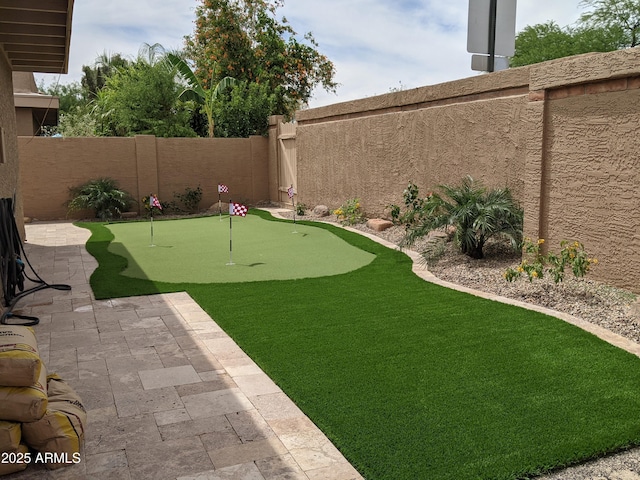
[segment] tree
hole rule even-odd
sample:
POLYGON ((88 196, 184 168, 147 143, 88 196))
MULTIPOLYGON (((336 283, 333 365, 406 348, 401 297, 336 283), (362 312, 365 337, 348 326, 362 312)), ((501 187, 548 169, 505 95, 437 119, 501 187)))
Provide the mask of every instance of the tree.
POLYGON ((526 27, 517 35, 515 54, 511 59, 510 63, 512 67, 522 66, 584 53, 613 51, 623 47, 623 35, 620 29, 612 29, 585 27, 572 28, 568 27, 562 28, 554 22, 549 22, 526 27))
POLYGON ((251 83, 245 82, 238 82, 230 92, 214 102, 214 116, 216 120, 216 132, 219 137, 248 137, 252 135, 266 135, 268 131, 268 117, 273 109, 277 99, 275 94, 271 92, 268 86, 264 84, 251 83))
POLYGON ((554 21, 527 27, 516 36, 516 51, 514 56, 511 60, 511 66, 518 66, 527 65, 557 58, 592 52, 607 52, 638 45, 640 30, 640 2, 636 0, 582 0, 579 5, 593 9, 582 14, 575 27, 559 27, 554 21))
POLYGON ((161 137, 171 137, 194 136, 195 132, 188 126, 191 112, 188 105, 178 100, 180 87, 175 81, 175 71, 168 68, 166 62, 161 61, 157 55, 141 55, 125 68, 119 69, 107 79, 104 87, 98 93, 96 113, 100 116, 98 130, 104 136, 128 136, 138 134, 151 134, 161 137))
POLYGON ((223 92, 235 84, 236 80, 228 76, 223 78, 214 85, 213 74, 211 79, 208 83, 209 87, 205 88, 191 68, 186 62, 177 55, 169 53, 166 57, 169 65, 173 68, 177 70, 182 77, 188 83, 188 87, 180 93, 179 98, 184 101, 193 101, 200 105, 207 118, 208 126, 208 134, 210 138, 214 137, 214 123, 213 113, 214 105, 223 92))
POLYGON ((633 47, 638 45, 640 41, 639 37, 640 33, 640 2, 636 0, 582 0, 579 5, 592 8, 594 9, 581 15, 579 22, 583 25, 593 28, 598 28, 608 30, 616 30, 621 31, 624 37, 624 45, 620 48, 633 47))
POLYGON ((130 62, 119 54, 110 55, 105 52, 96 59, 93 67, 84 65, 82 66, 83 76, 81 80, 81 84, 84 90, 86 100, 92 100, 97 98, 99 91, 105 86, 107 79, 116 73, 120 69, 128 68, 130 62))
POLYGON ((186 55, 195 62, 195 74, 203 83, 218 82, 227 75, 249 83, 266 84, 276 97, 276 101, 270 114, 292 115, 299 106, 309 100, 315 87, 321 86, 328 91, 334 91, 337 85, 333 79, 335 72, 333 63, 317 51, 317 43, 310 33, 304 34, 304 40, 299 40, 297 34, 284 17, 280 21, 275 18, 277 8, 282 5, 282 1, 254 0, 203 0, 196 10, 196 27, 194 33, 186 39, 186 55))

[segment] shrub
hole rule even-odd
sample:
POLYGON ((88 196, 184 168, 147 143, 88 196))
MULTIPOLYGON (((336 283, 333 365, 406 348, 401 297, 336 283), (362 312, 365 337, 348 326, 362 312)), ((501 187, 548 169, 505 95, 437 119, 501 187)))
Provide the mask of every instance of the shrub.
POLYGON ((553 279, 556 284, 563 281, 566 267, 570 266, 575 278, 584 277, 590 270, 592 265, 596 265, 599 260, 588 256, 582 243, 577 241, 562 241, 560 254, 556 254, 552 252, 545 254, 541 253, 541 248, 545 241, 541 238, 534 243, 528 237, 524 243, 523 251, 528 258, 523 259, 518 267, 507 269, 504 275, 505 279, 510 282, 517 280, 522 274, 526 274, 530 282, 536 279, 542 279, 546 271, 553 279))
POLYGON ((400 206, 393 204, 388 205, 393 223, 407 225, 411 225, 417 222, 424 203, 429 197, 431 193, 428 194, 426 199, 419 198, 419 188, 414 183, 410 182, 407 187, 403 192, 403 197, 405 209, 403 213, 400 206))
POLYGON ((185 188, 184 193, 174 193, 174 197, 183 205, 185 210, 190 213, 196 213, 198 210, 200 202, 202 198, 202 190, 199 185, 196 189, 192 189, 189 187, 185 188))
POLYGON ((461 252, 475 259, 484 258, 484 246, 490 238, 500 236, 509 239, 514 247, 519 246, 522 240, 523 210, 516 204, 508 188, 503 188, 488 190, 479 182, 468 176, 463 179, 461 186, 441 185, 439 188, 444 194, 433 193, 426 197, 415 216, 415 224, 409 227, 401 245, 406 246, 411 245, 418 239, 437 229, 451 226, 455 227, 454 239, 461 252))
POLYGON ((347 225, 352 225, 364 222, 364 216, 361 210, 361 206, 358 198, 347 200, 346 202, 333 212, 341 223, 347 225))
POLYGON ((296 214, 300 216, 304 216, 306 212, 307 208, 307 206, 303 203, 297 203, 295 207, 296 213, 296 214))
POLYGON ((94 210, 96 218, 106 221, 111 219, 115 216, 120 217, 123 211, 127 211, 132 203, 132 197, 126 192, 119 189, 116 180, 106 177, 92 180, 80 186, 70 188, 71 201, 67 202, 67 206, 70 211, 74 211, 88 209, 94 210))

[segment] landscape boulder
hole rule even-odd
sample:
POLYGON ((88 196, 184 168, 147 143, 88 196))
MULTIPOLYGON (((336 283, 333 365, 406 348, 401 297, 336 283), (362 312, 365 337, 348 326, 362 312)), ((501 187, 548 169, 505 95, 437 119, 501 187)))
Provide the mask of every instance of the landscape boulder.
POLYGON ((391 221, 382 219, 369 219, 367 222, 367 227, 375 231, 381 232, 393 226, 393 224, 391 221))
POLYGON ((315 215, 322 216, 322 217, 331 215, 330 214, 330 209, 325 205, 318 205, 314 207, 313 211, 315 215))

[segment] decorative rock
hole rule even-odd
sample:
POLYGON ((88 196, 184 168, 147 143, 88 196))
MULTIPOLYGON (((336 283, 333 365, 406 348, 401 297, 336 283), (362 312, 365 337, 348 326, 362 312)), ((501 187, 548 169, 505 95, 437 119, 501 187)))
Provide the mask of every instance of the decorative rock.
POLYGON ((313 210, 314 214, 324 217, 325 216, 329 216, 330 214, 330 209, 325 205, 317 205, 313 210))
POLYGON ((378 232, 383 231, 393 226, 392 222, 388 220, 378 219, 369 219, 367 222, 367 227, 373 230, 378 232))

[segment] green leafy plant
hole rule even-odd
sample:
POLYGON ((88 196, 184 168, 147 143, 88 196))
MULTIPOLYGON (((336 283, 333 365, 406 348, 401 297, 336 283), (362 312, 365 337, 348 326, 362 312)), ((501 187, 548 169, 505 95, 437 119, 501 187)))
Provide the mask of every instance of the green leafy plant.
POLYGON ((419 188, 414 183, 410 182, 403 192, 403 199, 405 209, 403 213, 400 206, 393 204, 388 205, 387 208, 389 209, 392 220, 395 224, 412 225, 417 222, 425 202, 433 193, 429 193, 426 198, 419 198, 419 188))
POLYGON ((522 243, 523 210, 516 203, 507 187, 489 190, 469 175, 463 179, 461 186, 441 185, 439 188, 444 194, 433 193, 426 197, 417 212, 415 224, 409 227, 401 245, 406 246, 412 245, 418 239, 437 229, 451 227, 455 228, 454 239, 461 252, 475 259, 484 258, 484 246, 490 238, 500 236, 510 240, 514 248, 522 243))
POLYGON ((182 204, 187 212, 192 213, 196 213, 198 210, 200 202, 201 201, 203 192, 199 185, 195 190, 189 187, 185 188, 184 193, 174 193, 174 197, 182 204))
POLYGON ((79 186, 70 188, 71 200, 67 202, 68 211, 75 211, 89 209, 95 211, 95 217, 105 221, 121 216, 122 212, 127 211, 132 203, 132 198, 126 191, 120 190, 116 181, 107 177, 87 181, 85 184, 79 186))
POLYGON ((598 264, 598 260, 589 256, 585 250, 583 243, 576 241, 561 241, 561 249, 559 254, 551 252, 544 254, 540 251, 544 243, 544 239, 539 239, 535 242, 528 238, 524 242, 523 251, 526 257, 517 267, 507 269, 504 274, 505 279, 510 282, 517 280, 521 275, 525 274, 531 283, 535 279, 544 279, 545 272, 551 275, 556 285, 564 280, 566 267, 570 267, 574 277, 579 278, 584 277, 590 270, 592 265, 598 264))
POLYGON ((352 225, 364 222, 364 215, 361 209, 360 199, 355 198, 347 200, 346 202, 333 212, 336 216, 339 222, 345 225, 352 225))
POLYGON ((304 216, 306 212, 307 208, 306 204, 302 203, 297 203, 295 207, 296 211, 296 214, 300 216, 304 216))

